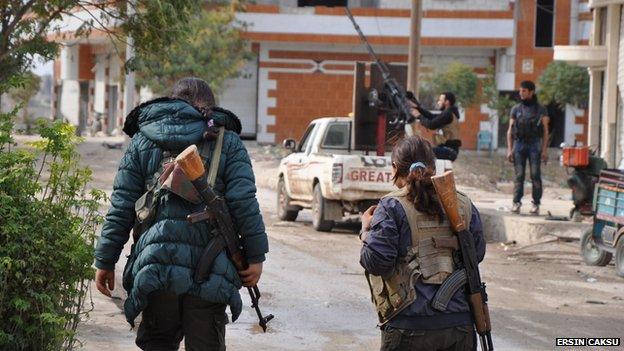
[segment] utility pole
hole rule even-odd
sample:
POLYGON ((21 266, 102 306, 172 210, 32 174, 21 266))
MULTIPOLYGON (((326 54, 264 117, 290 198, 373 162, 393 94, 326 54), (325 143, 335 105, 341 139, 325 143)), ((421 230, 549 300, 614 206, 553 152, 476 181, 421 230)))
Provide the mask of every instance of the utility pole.
MULTIPOLYGON (((420 39, 422 15, 422 0, 412 0, 409 45, 408 61, 407 84, 407 90, 412 91, 417 98, 418 96, 418 80, 420 57, 420 39)), ((418 122, 414 122, 410 125, 405 126, 407 135, 419 135, 420 133, 417 126, 418 122)))
POLYGON ((407 89, 413 92, 418 97, 418 78, 420 55, 420 38, 422 14, 422 0, 412 0, 409 46, 408 67, 407 89))

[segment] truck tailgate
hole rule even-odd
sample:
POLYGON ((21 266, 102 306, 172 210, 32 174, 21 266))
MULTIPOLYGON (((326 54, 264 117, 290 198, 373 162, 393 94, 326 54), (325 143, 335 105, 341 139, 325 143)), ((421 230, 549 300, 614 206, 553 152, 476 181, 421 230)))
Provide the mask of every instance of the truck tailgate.
POLYGON ((352 155, 343 158, 343 179, 342 190, 349 190, 388 193, 395 189, 391 177, 391 164, 390 157, 386 156, 361 156, 352 155))

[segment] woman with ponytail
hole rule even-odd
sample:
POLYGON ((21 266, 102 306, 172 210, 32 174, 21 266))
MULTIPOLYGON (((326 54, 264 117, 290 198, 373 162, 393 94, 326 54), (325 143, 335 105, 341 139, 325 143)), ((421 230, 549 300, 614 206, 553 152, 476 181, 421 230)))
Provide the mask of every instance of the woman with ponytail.
MULTIPOLYGON (((454 237, 430 178, 435 174, 435 158, 430 143, 421 137, 414 136, 402 140, 395 147, 392 154, 393 180, 398 190, 382 198, 377 206, 370 207, 362 216, 362 231, 360 236, 363 245, 359 262, 365 269, 373 300, 379 316, 382 333, 381 351, 398 350, 474 350, 476 346, 472 317, 463 287, 453 293, 446 306, 432 303, 437 292, 448 277, 459 268, 455 250, 447 242, 454 237)), ((479 212, 465 195, 458 192, 461 213, 475 239, 478 261, 482 260, 485 254, 485 244, 479 212)))

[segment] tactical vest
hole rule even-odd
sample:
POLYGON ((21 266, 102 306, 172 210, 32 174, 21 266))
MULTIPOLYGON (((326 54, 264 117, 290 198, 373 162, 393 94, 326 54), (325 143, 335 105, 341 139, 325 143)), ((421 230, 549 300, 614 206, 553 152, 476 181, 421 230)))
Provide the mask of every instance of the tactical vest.
MULTIPOLYGON (((397 315, 417 299, 415 285, 418 279, 422 279, 422 283, 440 285, 454 270, 454 265, 452 248, 435 248, 432 238, 437 237, 450 237, 454 235, 447 220, 440 222, 437 217, 419 212, 407 198, 408 188, 404 188, 384 196, 397 199, 405 211, 410 228, 412 245, 408 247, 406 256, 400 258, 392 274, 387 277, 374 276, 367 272, 365 273, 371 292, 373 303, 376 307, 381 326, 397 315)), ((459 209, 466 223, 470 223, 472 212, 470 200, 463 194, 458 192, 459 209)))
POLYGON ((442 134, 434 134, 433 139, 435 145, 439 145, 444 144, 449 140, 460 140, 459 133, 459 121, 457 117, 453 114, 452 122, 446 125, 441 128, 442 134))
POLYGON ((514 115, 515 120, 512 131, 515 140, 530 141, 542 138, 543 134, 543 126, 541 122, 542 117, 540 114, 541 106, 537 103, 531 106, 527 106, 521 103, 515 108, 514 115))

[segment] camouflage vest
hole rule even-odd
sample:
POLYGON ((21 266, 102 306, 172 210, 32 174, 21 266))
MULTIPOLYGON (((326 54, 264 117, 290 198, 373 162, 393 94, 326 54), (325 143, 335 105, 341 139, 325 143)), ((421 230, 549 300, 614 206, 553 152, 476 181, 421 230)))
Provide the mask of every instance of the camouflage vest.
POLYGON ((441 128, 442 134, 434 134, 433 139, 435 145, 440 145, 445 143, 450 140, 460 140, 459 133, 459 121, 457 116, 453 115, 452 122, 446 125, 441 128))
MULTIPOLYGON (((393 273, 388 277, 375 276, 365 272, 371 292, 372 300, 376 307, 381 326, 414 302, 416 298, 415 282, 420 278, 425 284, 441 284, 454 270, 453 254, 452 249, 434 247, 432 237, 449 237, 454 235, 447 220, 440 223, 437 218, 417 211, 414 206, 407 198, 407 186, 385 196, 397 199, 405 211, 410 228, 412 246, 407 248, 407 255, 400 258, 393 273)), ((464 194, 458 192, 460 211, 466 223, 470 223, 472 213, 470 201, 464 194)))

